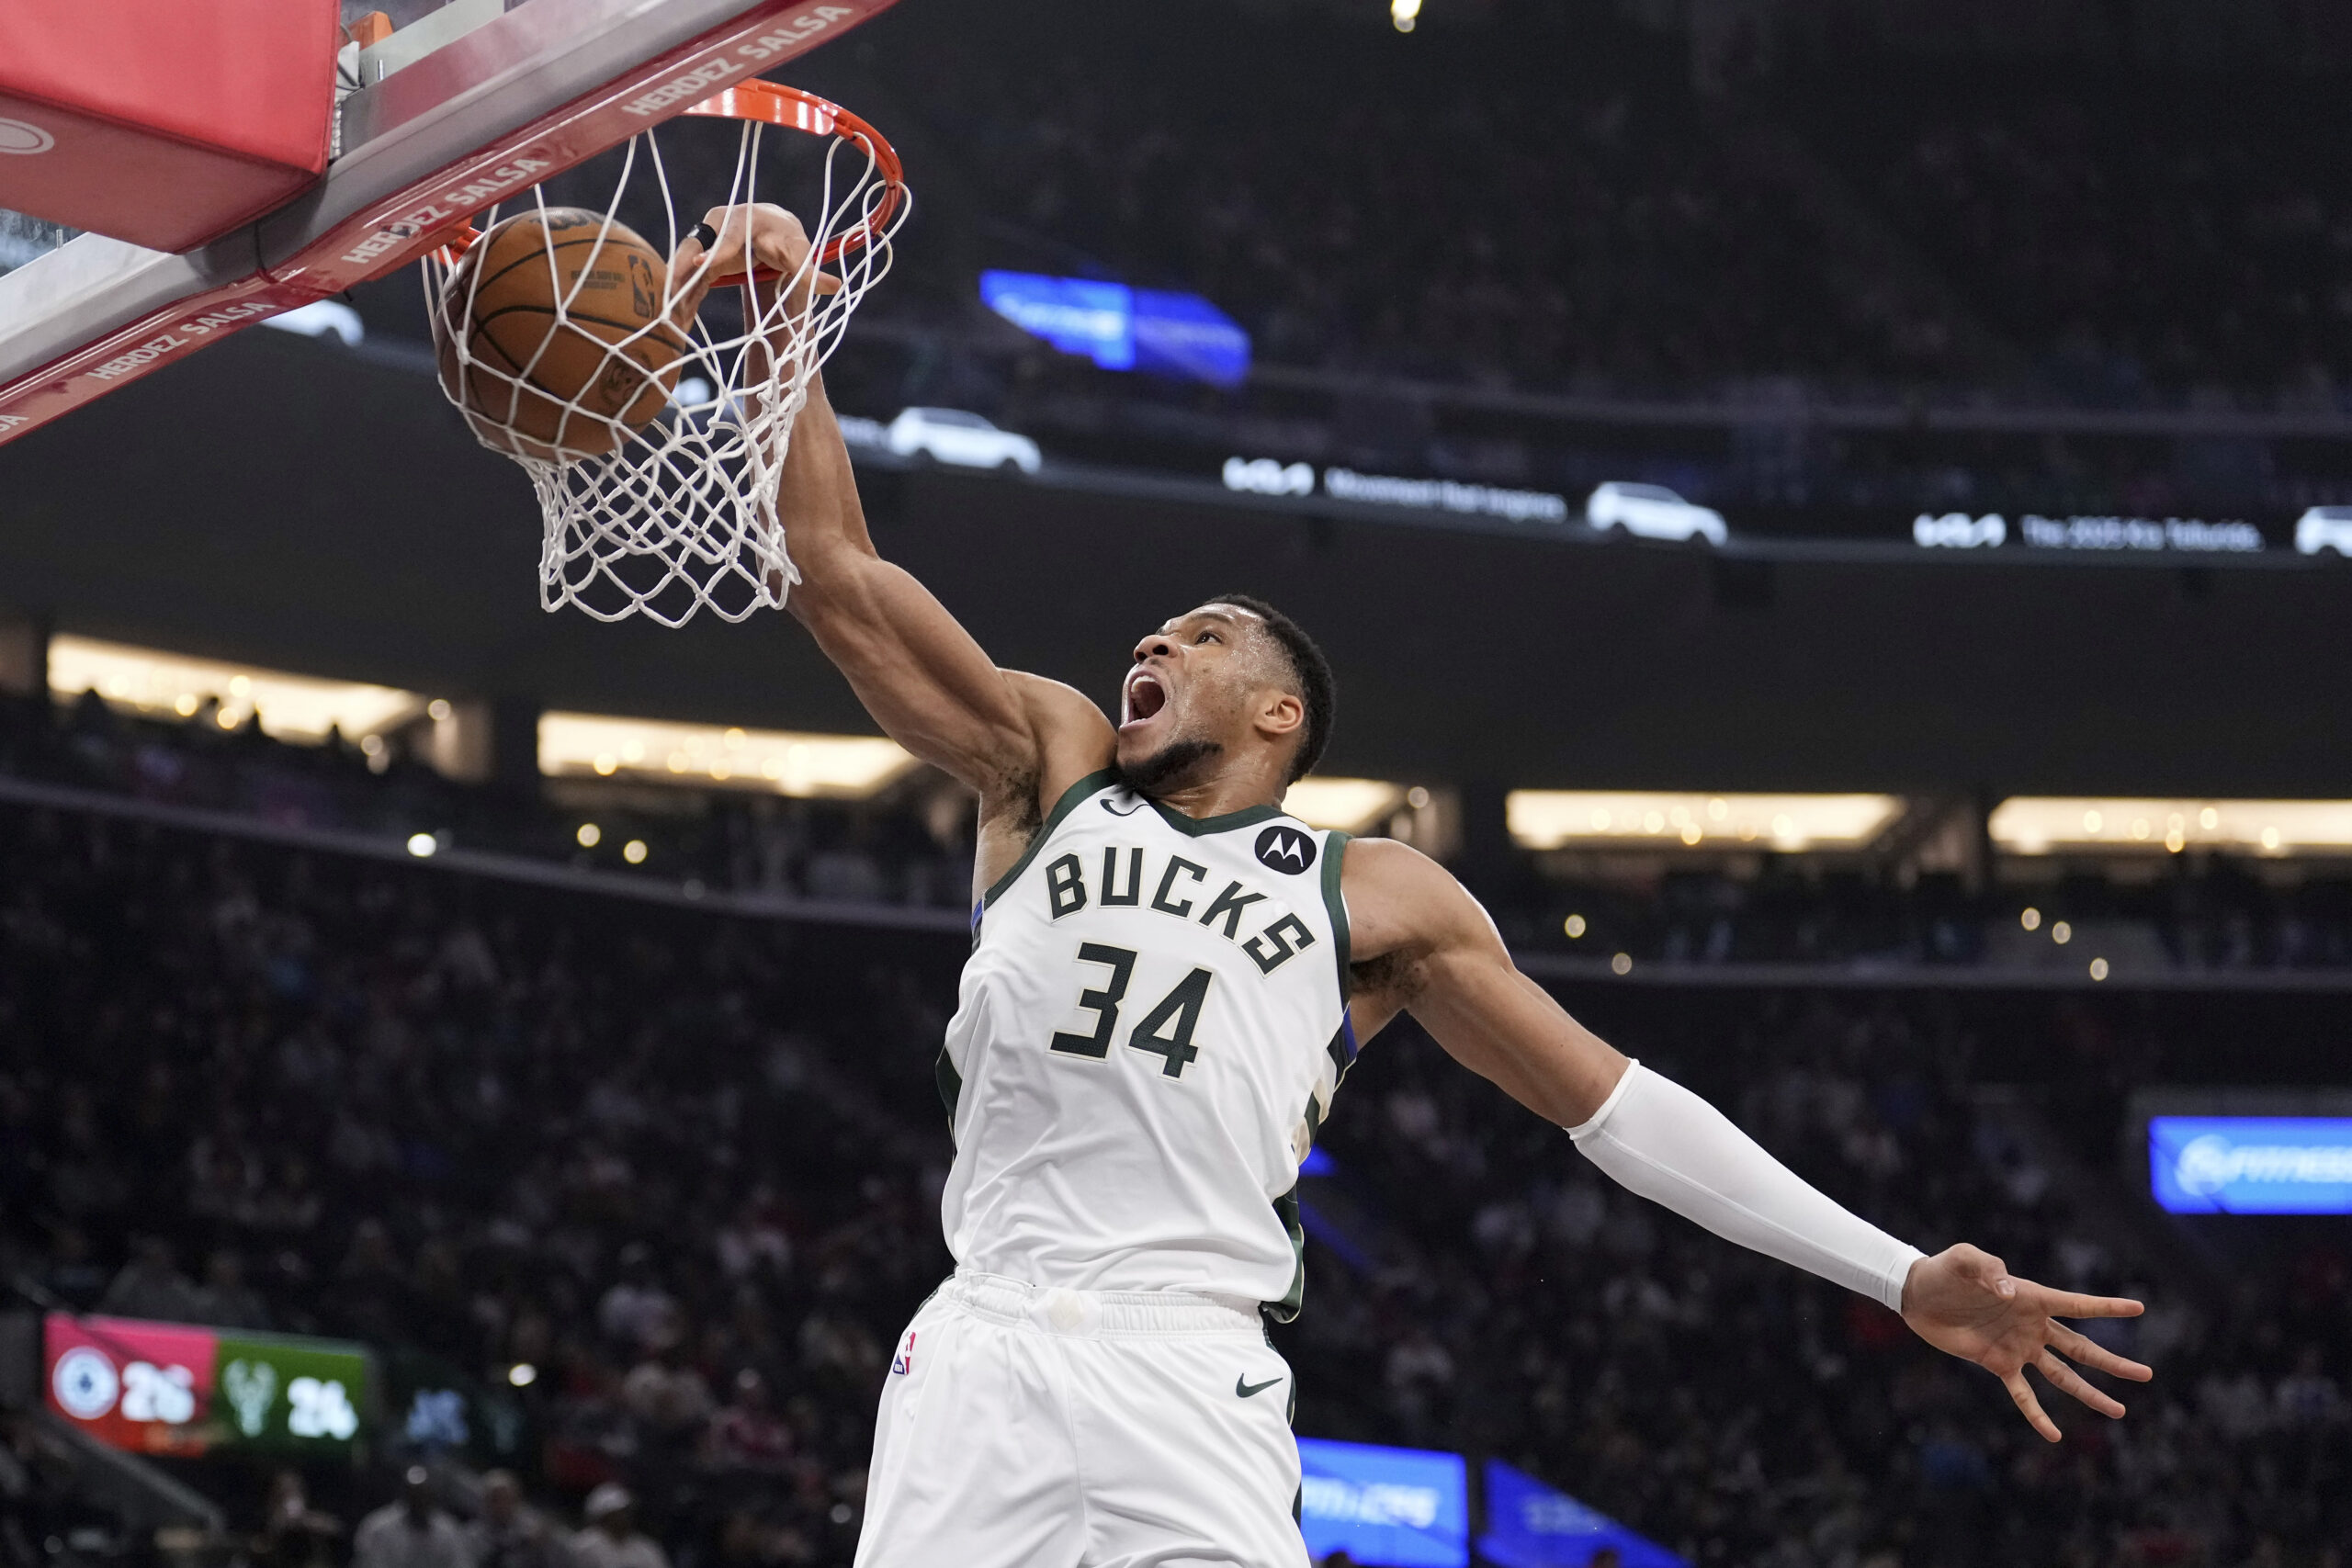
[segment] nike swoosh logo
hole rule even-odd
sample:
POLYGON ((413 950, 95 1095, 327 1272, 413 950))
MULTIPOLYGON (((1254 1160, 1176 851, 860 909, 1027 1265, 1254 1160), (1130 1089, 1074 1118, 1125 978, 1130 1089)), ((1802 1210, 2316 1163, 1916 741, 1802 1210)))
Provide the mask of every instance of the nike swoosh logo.
POLYGON ((1245 1374, 1238 1377, 1235 1392, 1238 1398, 1248 1399, 1284 1380, 1280 1376, 1257 1384, 1248 1384, 1245 1374))

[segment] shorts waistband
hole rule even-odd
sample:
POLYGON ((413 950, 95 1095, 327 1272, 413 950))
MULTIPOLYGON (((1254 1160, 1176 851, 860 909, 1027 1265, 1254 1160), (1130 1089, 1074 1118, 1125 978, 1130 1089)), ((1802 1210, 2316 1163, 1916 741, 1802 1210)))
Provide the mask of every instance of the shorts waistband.
POLYGON ((959 1271, 941 1286, 938 1295, 986 1319, 1069 1337, 1242 1335, 1263 1338, 1264 1327, 1256 1306, 1235 1299, 1172 1292, 1102 1292, 1036 1286, 1001 1276, 959 1271))

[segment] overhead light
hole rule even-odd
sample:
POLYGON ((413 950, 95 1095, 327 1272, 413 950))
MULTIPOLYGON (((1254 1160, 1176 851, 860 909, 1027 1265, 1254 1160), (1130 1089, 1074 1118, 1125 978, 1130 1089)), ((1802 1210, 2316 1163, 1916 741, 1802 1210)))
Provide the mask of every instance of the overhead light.
POLYGON ((1414 30, 1421 7, 1421 0, 1391 0, 1390 12, 1393 26, 1398 32, 1408 33, 1414 30))
POLYGON ((1349 778, 1309 777, 1291 784, 1283 802, 1283 810, 1313 827, 1352 832, 1363 830, 1380 821, 1407 802, 1408 791, 1402 786, 1383 781, 1349 778))
POLYGON ((2013 796, 2000 803, 1988 820, 1988 833, 1997 849, 2018 855, 2041 855, 2062 851, 2179 853, 2193 846, 2272 855, 2352 853, 2352 800, 2205 800, 2013 796))
POLYGON ((370 736, 400 727, 427 710, 427 699, 417 694, 378 685, 337 681, 186 656, 166 651, 64 634, 50 639, 47 679, 53 698, 69 702, 93 690, 111 706, 129 712, 193 717, 208 700, 218 704, 218 723, 224 728, 238 728, 258 712, 263 732, 280 740, 316 744, 337 726, 345 736, 370 736))
POLYGON ((756 791, 797 797, 870 795, 915 765, 914 757, 887 739, 808 734, 559 712, 542 715, 538 734, 539 768, 544 774, 639 778, 756 791))
POLYGON ((1871 843, 1903 808, 1899 797, 1882 795, 1755 795, 1611 791, 1521 791, 1510 792, 1505 807, 1510 835, 1521 847, 1537 850, 1643 846, 1710 850, 1747 849, 1781 851, 1857 849, 1871 843))
POLYGON ((409 853, 417 858, 430 858, 437 852, 438 844, 435 837, 428 833, 420 832, 411 835, 405 843, 409 853))

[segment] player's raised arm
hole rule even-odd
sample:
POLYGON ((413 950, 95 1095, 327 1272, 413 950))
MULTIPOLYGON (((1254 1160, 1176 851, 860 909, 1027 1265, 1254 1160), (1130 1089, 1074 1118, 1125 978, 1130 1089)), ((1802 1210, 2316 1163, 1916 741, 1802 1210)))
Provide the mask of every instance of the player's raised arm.
MULTIPOLYGON (((984 818, 1031 818, 1073 781, 1106 764, 1113 751, 1114 732, 1097 706, 1070 687, 999 668, 928 589, 875 550, 857 494, 853 469, 820 377, 811 377, 805 406, 795 422, 777 500, 790 557, 802 576, 786 601, 887 734, 981 794, 984 818)), ((798 221, 778 208, 714 209, 707 221, 716 237, 706 265, 700 238, 684 241, 672 265, 721 278, 741 276, 746 248, 757 262, 789 276, 799 273, 809 245, 798 221)))
POLYGON ((2060 1292, 2010 1275, 2000 1260, 1963 1243, 1930 1258, 1854 1215, 1797 1177, 1700 1097, 1620 1055, 1581 1026, 1515 966, 1486 912, 1443 868, 1400 843, 1366 840, 1349 844, 1344 876, 1359 984, 1351 1007, 1359 1039, 1366 1039, 1401 1010, 1408 1010, 1451 1055, 1570 1134, 1582 1152, 1618 1182, 1727 1238, 1883 1301, 1932 1345, 1993 1371, 2035 1430, 2052 1442, 2060 1436, 2021 1374, 2030 1364, 2053 1386, 2109 1417, 2123 1415, 2123 1406, 2086 1382, 2059 1355, 2107 1373, 2144 1382, 2151 1370, 2101 1348, 2056 1319, 2137 1315, 2141 1303, 2060 1292))

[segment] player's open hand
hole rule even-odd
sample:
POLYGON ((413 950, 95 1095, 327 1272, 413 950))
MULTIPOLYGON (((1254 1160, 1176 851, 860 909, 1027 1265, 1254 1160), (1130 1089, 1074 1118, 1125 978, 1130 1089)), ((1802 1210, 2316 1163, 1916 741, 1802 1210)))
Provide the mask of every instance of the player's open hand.
POLYGON ((2009 1274, 2001 1259, 1962 1243, 1914 1264, 1904 1288, 1902 1314, 1910 1327, 1931 1345, 1984 1368, 1999 1377, 2020 1412, 2045 1439, 2055 1442, 2062 1437, 2022 1375, 2030 1364, 2052 1385, 2104 1416, 2120 1417, 2125 1406, 2087 1382, 2061 1355, 2093 1370, 2134 1381, 2149 1381, 2153 1370, 2108 1350, 2056 1319, 2132 1317, 2145 1310, 2139 1301, 2061 1292, 2009 1274))

